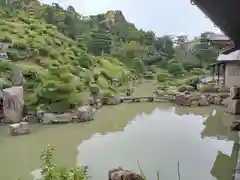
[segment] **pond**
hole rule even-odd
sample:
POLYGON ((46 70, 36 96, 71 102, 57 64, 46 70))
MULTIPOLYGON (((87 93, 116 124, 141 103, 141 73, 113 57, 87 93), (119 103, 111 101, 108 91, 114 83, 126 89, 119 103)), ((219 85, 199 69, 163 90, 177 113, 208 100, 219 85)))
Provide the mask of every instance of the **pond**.
POLYGON ((235 133, 230 132, 230 124, 238 117, 229 115, 224 113, 222 107, 198 107, 194 108, 174 107, 170 104, 166 103, 159 104, 143 103, 141 104, 125 104, 117 106, 105 107, 98 111, 95 120, 87 123, 51 126, 43 126, 35 125, 31 127, 33 132, 29 135, 16 137, 9 136, 7 132, 7 127, 0 127, 0 179, 15 180, 20 177, 27 179, 31 178, 30 173, 38 168, 40 164, 39 155, 41 151, 48 144, 52 144, 56 146, 55 158, 57 163, 64 166, 83 165, 89 165, 89 173, 93 180, 102 179, 107 179, 108 170, 113 167, 120 166, 138 172, 138 161, 148 179, 156 179, 156 172, 160 171, 161 179, 178 179, 177 165, 179 160, 181 179, 188 180, 212 180, 216 179, 221 180, 231 180, 232 169, 235 165, 238 157, 237 151, 234 147, 234 141, 237 138, 235 133))

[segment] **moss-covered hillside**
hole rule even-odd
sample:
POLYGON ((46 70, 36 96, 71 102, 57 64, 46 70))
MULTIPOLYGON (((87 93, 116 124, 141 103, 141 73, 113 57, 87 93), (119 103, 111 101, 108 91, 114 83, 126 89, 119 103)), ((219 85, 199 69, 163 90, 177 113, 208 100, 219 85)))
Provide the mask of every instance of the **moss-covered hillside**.
POLYGON ((49 107, 49 110, 54 111, 63 111, 83 102, 87 99, 87 93, 89 86, 96 86, 103 91, 107 91, 116 92, 116 88, 109 84, 112 78, 118 78, 125 82, 127 81, 131 75, 130 71, 118 60, 114 58, 105 56, 97 57, 91 55, 84 50, 78 47, 76 42, 59 32, 56 26, 48 24, 43 20, 34 18, 34 16, 28 17, 24 11, 17 15, 13 15, 7 11, 1 9, 0 16, 0 30, 1 41, 10 44, 8 51, 8 55, 12 62, 4 61, 0 61, 1 79, 4 83, 5 87, 11 85, 11 71, 12 64, 17 65, 22 69, 25 78, 26 102, 28 106, 35 106, 43 104, 49 107))

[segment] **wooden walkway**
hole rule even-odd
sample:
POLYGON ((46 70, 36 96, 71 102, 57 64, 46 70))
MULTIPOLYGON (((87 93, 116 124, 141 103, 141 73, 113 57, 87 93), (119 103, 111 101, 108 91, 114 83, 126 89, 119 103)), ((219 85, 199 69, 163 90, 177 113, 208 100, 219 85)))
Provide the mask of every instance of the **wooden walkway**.
POLYGON ((148 102, 157 102, 170 101, 172 98, 168 96, 163 96, 159 97, 155 96, 144 96, 134 97, 131 96, 127 97, 120 97, 120 103, 133 103, 148 102))

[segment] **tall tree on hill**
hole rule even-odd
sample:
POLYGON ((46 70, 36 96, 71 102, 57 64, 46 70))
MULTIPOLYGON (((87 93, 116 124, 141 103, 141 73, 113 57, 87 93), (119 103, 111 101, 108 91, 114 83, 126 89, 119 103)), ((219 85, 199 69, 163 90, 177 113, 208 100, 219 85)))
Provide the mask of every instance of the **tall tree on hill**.
POLYGON ((97 31, 92 31, 91 35, 91 39, 89 43, 89 51, 95 55, 101 55, 103 53, 107 53, 109 54, 111 49, 112 41, 110 32, 106 30, 105 31, 101 30, 95 30, 97 31))
POLYGON ((154 42, 154 46, 156 49, 158 53, 164 53, 168 59, 172 59, 174 56, 174 44, 172 38, 169 36, 163 36, 159 38, 157 38, 154 42))
POLYGON ((210 44, 206 41, 203 41, 210 32, 205 32, 201 34, 201 36, 197 39, 199 39, 199 43, 194 46, 193 50, 192 50, 194 55, 199 59, 200 59, 202 66, 210 64, 216 61, 218 54, 218 53, 217 49, 210 44))

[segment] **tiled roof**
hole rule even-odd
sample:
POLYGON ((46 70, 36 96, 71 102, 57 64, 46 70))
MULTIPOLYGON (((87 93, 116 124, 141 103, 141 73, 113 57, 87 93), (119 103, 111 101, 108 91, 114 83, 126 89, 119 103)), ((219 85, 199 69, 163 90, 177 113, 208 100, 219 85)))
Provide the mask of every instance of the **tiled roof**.
POLYGON ((212 41, 230 41, 230 38, 226 36, 223 34, 208 34, 207 39, 208 39, 212 41))
POLYGON ((240 50, 237 50, 233 52, 228 54, 220 54, 217 59, 217 61, 233 61, 240 60, 240 50))

